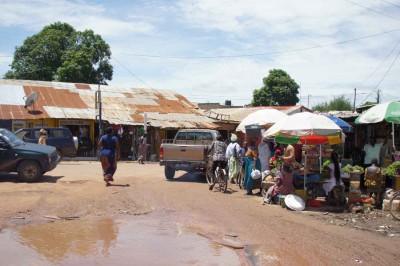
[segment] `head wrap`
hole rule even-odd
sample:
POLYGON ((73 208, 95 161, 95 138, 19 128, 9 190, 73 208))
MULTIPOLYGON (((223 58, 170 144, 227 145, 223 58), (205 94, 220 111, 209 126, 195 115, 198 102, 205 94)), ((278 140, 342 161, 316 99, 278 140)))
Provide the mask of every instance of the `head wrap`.
POLYGON ((231 141, 235 142, 236 140, 237 142, 237 136, 236 135, 232 133, 231 136, 231 141))

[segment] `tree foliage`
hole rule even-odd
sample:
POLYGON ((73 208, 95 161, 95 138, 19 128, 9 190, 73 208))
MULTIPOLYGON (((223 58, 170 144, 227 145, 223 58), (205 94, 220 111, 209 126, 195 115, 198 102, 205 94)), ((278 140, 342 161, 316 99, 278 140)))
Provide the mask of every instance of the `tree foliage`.
POLYGON ((374 102, 368 101, 359 106, 361 107, 366 106, 375 105, 378 103, 374 102))
POLYGON ((328 102, 324 102, 317 105, 312 108, 314 109, 312 110, 321 112, 334 111, 347 111, 352 110, 352 106, 350 100, 346 98, 342 95, 343 96, 334 97, 334 99, 328 102))
POLYGON ((263 87, 260 88, 253 91, 253 99, 251 105, 254 106, 269 106, 278 105, 282 106, 287 105, 294 105, 299 102, 299 98, 297 97, 299 86, 285 71, 278 69, 271 69, 267 77, 263 78, 263 87))
POLYGON ((25 39, 23 45, 16 48, 13 61, 11 65, 11 70, 6 73, 4 78, 13 79, 43 80, 48 81, 58 81, 82 83, 104 83, 108 80, 112 80, 113 68, 109 61, 111 56, 110 47, 102 38, 91 30, 77 31, 70 25, 66 23, 56 22, 56 23, 46 26, 38 33, 25 39))

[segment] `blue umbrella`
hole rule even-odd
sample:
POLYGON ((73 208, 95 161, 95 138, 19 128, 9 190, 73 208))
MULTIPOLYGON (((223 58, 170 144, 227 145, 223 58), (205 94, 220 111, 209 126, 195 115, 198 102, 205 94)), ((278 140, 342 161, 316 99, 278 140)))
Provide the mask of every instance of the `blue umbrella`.
POLYGON ((339 118, 329 115, 324 114, 324 116, 325 116, 330 119, 340 127, 344 133, 354 132, 353 131, 353 127, 349 124, 343 120, 339 118))

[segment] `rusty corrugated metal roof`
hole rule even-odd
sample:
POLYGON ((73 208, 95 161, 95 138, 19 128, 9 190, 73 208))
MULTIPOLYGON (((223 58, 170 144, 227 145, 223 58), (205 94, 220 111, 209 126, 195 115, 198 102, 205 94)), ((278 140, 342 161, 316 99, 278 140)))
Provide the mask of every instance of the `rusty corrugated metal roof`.
MULTIPOLYGON (((36 119, 47 118, 70 119, 95 119, 97 114, 95 94, 98 89, 98 85, 92 84, 80 84, 56 82, 14 80, 0 79, 0 119, 36 119), (37 92, 39 96, 33 107, 24 108, 25 103, 24 98, 33 92, 37 92)), ((151 126, 163 128, 196 128, 200 127, 217 128, 212 119, 202 114, 194 104, 181 95, 173 91, 137 88, 129 88, 118 86, 101 85, 102 119, 114 124, 141 125, 144 121, 143 114, 147 112, 148 122, 151 126)))

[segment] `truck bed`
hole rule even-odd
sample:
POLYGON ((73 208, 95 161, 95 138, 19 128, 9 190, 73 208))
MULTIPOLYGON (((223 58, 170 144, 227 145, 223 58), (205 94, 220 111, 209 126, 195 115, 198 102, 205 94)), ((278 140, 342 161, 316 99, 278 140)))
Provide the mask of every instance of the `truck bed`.
POLYGON ((162 145, 164 152, 164 161, 204 161, 206 151, 208 146, 206 145, 201 145, 179 144, 164 144, 162 145))

